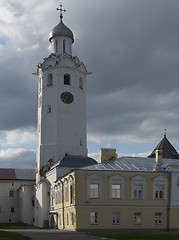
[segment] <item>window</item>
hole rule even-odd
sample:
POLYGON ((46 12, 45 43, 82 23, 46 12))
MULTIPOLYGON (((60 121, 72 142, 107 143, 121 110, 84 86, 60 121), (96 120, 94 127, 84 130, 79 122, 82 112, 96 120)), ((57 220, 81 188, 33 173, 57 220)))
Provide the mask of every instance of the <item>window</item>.
POLYGON ((9 191, 9 196, 12 197, 14 197, 14 191, 12 190, 9 191))
POLYGON ((98 213, 96 212, 90 212, 90 224, 98 224, 98 213))
POLYGON ((155 199, 164 199, 164 185, 155 185, 155 199))
POLYGON ((57 54, 58 51, 58 41, 56 39, 55 44, 55 50, 57 54))
POLYGON ((71 78, 69 74, 65 74, 64 77, 64 85, 71 85, 71 78))
POLYGON ((116 174, 116 175, 111 176, 109 179, 109 187, 110 199, 123 199, 124 197, 124 177, 116 174))
POLYGON ((168 179, 166 177, 162 176, 157 176, 159 177, 155 177, 153 180, 153 200, 166 200, 167 198, 167 193, 168 179))
POLYGON ((121 185, 119 184, 112 184, 111 189, 112 187, 111 191, 112 189, 112 199, 119 199, 121 196, 121 185))
POLYGON ((48 107, 47 112, 49 113, 53 112, 52 111, 51 105, 48 105, 48 107))
POLYGON ((92 174, 87 177, 87 199, 102 199, 102 186, 103 180, 102 182, 103 177, 101 176, 96 174, 92 174))
POLYGON ((47 79, 47 86, 52 86, 53 84, 53 75, 52 74, 48 74, 47 79))
POLYGON ((61 225, 61 213, 59 216, 59 225, 61 225))
POLYGON ((71 184, 70 187, 70 204, 73 204, 74 202, 74 184, 71 184))
POLYGON ((69 199, 68 186, 68 181, 66 179, 65 184, 65 201, 67 202, 69 199))
POLYGON ((62 195, 61 197, 62 190, 62 186, 58 186, 57 193, 58 204, 62 203, 61 202, 61 199, 62 195))
POLYGON ((113 212, 112 215, 112 224, 120 224, 120 213, 118 212, 113 212))
POLYGON ((146 178, 141 175, 137 175, 131 178, 131 199, 138 200, 140 200, 145 199, 146 193, 146 178))
POLYGON ((63 52, 65 53, 66 52, 66 48, 65 43, 66 45, 65 40, 63 40, 63 52))
POLYGON ((67 225, 69 225, 69 219, 68 212, 66 216, 67 216, 67 220, 66 218, 67 222, 67 225))
POLYGON ((95 199, 99 198, 99 186, 100 185, 91 183, 89 186, 90 194, 89 194, 91 199, 94 199, 97 198, 95 199))
POLYGON ((79 88, 83 90, 83 79, 81 77, 79 80, 79 88))
POLYGON ((155 224, 162 224, 162 213, 161 212, 157 212, 156 214, 155 212, 155 224))
POLYGON ((83 139, 81 137, 80 142, 80 146, 83 146, 83 139))
POLYGON ((135 214, 134 212, 134 224, 142 224, 142 214, 140 212, 136 212, 135 214))
POLYGON ((11 213, 14 213, 15 211, 14 207, 11 207, 11 213))
POLYGON ((143 185, 141 184, 134 184, 133 188, 134 186, 133 195, 133 199, 143 199, 143 185))
POLYGON ((74 213, 71 213, 71 224, 74 225, 74 213))

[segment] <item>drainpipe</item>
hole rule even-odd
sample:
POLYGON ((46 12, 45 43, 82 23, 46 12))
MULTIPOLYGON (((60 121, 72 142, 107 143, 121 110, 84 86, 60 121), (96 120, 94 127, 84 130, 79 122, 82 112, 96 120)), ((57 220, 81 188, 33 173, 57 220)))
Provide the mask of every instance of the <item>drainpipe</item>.
POLYGON ((64 185, 62 181, 61 180, 62 188, 62 228, 65 229, 65 225, 64 214, 64 185))
POLYGON ((168 199, 167 214, 167 231, 170 231, 170 216, 171 202, 171 193, 172 183, 171 178, 172 180, 171 173, 170 171, 169 174, 169 180, 168 195, 168 199))

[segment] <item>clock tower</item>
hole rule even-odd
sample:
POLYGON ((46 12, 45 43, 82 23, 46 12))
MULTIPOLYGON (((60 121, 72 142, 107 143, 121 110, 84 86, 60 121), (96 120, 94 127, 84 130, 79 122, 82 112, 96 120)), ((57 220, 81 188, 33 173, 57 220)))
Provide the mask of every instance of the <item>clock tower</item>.
POLYGON ((60 160, 67 155, 80 155, 87 156, 86 131, 86 79, 87 71, 85 65, 80 61, 78 57, 72 57, 72 45, 74 41, 74 37, 72 32, 62 21, 63 16, 62 13, 64 11, 61 4, 60 6, 60 16, 60 21, 58 25, 51 30, 49 39, 51 46, 51 54, 44 59, 43 63, 38 64, 38 73, 39 77, 38 92, 38 135, 37 158, 37 183, 40 179, 44 168, 50 164, 48 163, 54 163, 60 160))

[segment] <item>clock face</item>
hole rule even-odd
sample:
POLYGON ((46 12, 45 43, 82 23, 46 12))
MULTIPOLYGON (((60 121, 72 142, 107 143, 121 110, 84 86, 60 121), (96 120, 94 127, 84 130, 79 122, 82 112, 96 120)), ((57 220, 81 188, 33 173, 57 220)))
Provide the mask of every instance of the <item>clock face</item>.
POLYGON ((73 95, 69 92, 63 92, 61 95, 61 99, 64 103, 69 104, 73 102, 74 100, 74 99, 73 95))

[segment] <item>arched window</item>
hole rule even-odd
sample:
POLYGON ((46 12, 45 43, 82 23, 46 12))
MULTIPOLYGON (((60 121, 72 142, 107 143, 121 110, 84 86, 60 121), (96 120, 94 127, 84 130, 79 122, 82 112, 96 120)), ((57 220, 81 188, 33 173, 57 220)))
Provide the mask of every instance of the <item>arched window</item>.
POLYGON ((65 74, 64 77, 64 85, 71 85, 71 76, 69 74, 65 74))
POLYGON ((82 89, 83 89, 83 79, 81 77, 79 80, 79 88, 82 89))
POLYGON ((71 205, 74 204, 74 180, 72 176, 70 176, 70 203, 71 205))
POLYGON ((53 84, 53 75, 52 74, 48 74, 47 79, 47 86, 52 86, 53 84))
POLYGON ((65 188, 65 201, 67 202, 69 199, 69 191, 68 193, 69 189, 68 186, 68 182, 65 178, 65 184, 64 182, 65 188))

